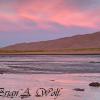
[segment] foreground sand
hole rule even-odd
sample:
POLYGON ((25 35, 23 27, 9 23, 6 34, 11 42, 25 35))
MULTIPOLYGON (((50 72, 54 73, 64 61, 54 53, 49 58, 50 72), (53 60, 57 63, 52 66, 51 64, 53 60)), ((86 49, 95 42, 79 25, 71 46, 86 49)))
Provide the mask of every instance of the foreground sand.
POLYGON ((100 100, 100 88, 90 87, 87 85, 91 82, 96 81, 100 82, 100 74, 58 74, 60 75, 54 74, 31 74, 27 75, 23 74, 2 74, 4 75, 0 75, 0 100, 55 100, 53 99, 60 100, 100 100), (45 94, 42 96, 38 97, 34 96, 38 93, 40 95, 42 95, 43 90, 43 89, 45 90, 48 92, 46 96, 45 94), (81 88, 86 90, 84 91, 76 91, 72 90, 75 88, 81 88), (19 92, 17 96, 11 96, 13 91, 19 91, 19 92), (21 94, 22 96, 24 93, 24 98, 21 98, 21 94), (50 88, 54 89, 50 92, 50 88), (25 93, 27 96, 28 97, 25 97, 25 93), (32 95, 30 96, 28 96, 28 94, 32 95), (58 93, 58 95, 56 94, 54 93, 58 93), (42 89, 39 88, 44 88, 42 89), (58 92, 57 90, 58 88, 58 92), (51 95, 52 93, 52 97, 51 95))

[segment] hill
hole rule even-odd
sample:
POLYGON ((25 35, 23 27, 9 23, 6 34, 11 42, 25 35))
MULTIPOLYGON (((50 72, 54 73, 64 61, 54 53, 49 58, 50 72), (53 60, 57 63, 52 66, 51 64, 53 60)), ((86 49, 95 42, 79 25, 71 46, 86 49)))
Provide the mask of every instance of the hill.
POLYGON ((97 53, 99 52, 100 54, 100 32, 96 32, 96 33, 81 35, 71 36, 73 37, 67 37, 59 39, 46 41, 35 42, 27 43, 22 43, 9 46, 2 48, 2 50, 15 51, 30 52, 34 52, 32 51, 37 52, 59 52, 57 53, 61 52, 64 53, 62 52, 66 53, 64 52, 68 53, 66 52, 71 53, 71 51, 73 55, 73 51, 75 53, 77 53, 77 51, 81 53, 81 52, 86 53, 84 52, 89 53, 91 52, 92 53, 95 51, 97 53))

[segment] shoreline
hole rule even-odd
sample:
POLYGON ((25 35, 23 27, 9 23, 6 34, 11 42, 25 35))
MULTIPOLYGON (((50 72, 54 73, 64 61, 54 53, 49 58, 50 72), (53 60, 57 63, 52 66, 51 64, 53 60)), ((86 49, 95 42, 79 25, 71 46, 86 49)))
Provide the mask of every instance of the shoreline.
POLYGON ((77 48, 79 49, 75 48, 77 49, 63 49, 59 50, 61 49, 57 50, 29 50, 31 51, 23 50, 6 50, 0 49, 0 55, 100 55, 100 48, 77 48))
POLYGON ((100 53, 0 53, 0 55, 100 55, 100 53))

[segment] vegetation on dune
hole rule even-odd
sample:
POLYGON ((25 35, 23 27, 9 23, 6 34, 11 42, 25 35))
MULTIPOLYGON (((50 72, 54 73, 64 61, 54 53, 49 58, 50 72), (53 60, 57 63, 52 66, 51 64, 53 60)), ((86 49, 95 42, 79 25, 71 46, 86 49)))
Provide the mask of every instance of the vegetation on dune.
POLYGON ((46 54, 59 53, 57 54, 62 53, 64 53, 75 52, 73 53, 78 52, 82 52, 89 51, 87 52, 92 51, 90 52, 94 51, 92 52, 97 51, 97 52, 100 51, 100 48, 78 48, 80 49, 76 48, 72 48, 74 49, 64 49, 58 50, 60 49, 56 50, 36 50, 28 51, 22 50, 24 51, 20 50, 0 50, 0 54, 46 54))
POLYGON ((100 48, 74 48, 72 49, 66 49, 64 50, 68 50, 71 51, 69 50, 74 51, 100 51, 100 48))
POLYGON ((44 50, 38 50, 28 51, 16 50, 0 50, 1 55, 3 53, 27 53, 40 52, 44 52, 44 50))

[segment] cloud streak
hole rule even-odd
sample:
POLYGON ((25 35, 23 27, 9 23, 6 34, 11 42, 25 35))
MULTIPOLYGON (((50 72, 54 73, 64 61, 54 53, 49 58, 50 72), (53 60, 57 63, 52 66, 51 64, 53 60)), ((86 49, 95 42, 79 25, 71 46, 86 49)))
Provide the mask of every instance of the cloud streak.
MULTIPOLYGON (((22 41, 29 36, 29 38, 28 40, 34 35, 30 35, 30 33, 33 34, 32 33, 36 34, 36 37, 44 33, 45 35, 48 34, 48 36, 52 37, 52 33, 53 34, 58 34, 60 38, 60 33, 64 34, 72 32, 72 33, 77 32, 81 33, 86 32, 90 32, 99 30, 100 26, 100 0, 0 0, 0 37, 7 39, 7 36, 3 36, 6 35, 4 34, 9 35, 9 40, 10 38, 10 37, 15 39, 15 35, 16 36, 20 38, 17 33, 19 33, 23 35, 25 32, 25 36, 22 37, 24 38, 22 41), (51 35, 49 35, 50 33, 51 35)), ((56 35, 55 35, 56 37, 58 36, 56 35)), ((62 36, 64 36, 63 34, 62 36)))
MULTIPOLYGON (((84 27, 98 28, 98 27, 97 23, 100 22, 99 15, 100 17, 99 9, 100 11, 100 7, 98 6, 98 2, 100 5, 100 1, 98 0, 41 0, 8 0, 1 0, 0 3, 0 21, 3 21, 0 23, 0 27, 4 27, 1 25, 4 24, 4 26, 10 30, 13 30, 13 28, 11 29, 11 27, 15 25, 16 31, 17 30, 22 28, 22 30, 25 28, 29 28, 29 29, 34 27, 45 28, 50 28, 49 22, 56 23, 60 24, 67 27, 75 26, 84 27), (23 25, 23 19, 25 22, 29 20, 29 22, 28 23, 23 25), (34 23, 35 23, 37 24, 34 25, 34 23), (16 26, 20 26, 18 27, 16 27, 16 26), (33 25, 32 24, 33 21, 33 25), (30 24, 31 22, 31 26, 30 24)), ((5 28, 2 28, 2 32, 3 30, 5 28)))

